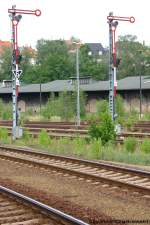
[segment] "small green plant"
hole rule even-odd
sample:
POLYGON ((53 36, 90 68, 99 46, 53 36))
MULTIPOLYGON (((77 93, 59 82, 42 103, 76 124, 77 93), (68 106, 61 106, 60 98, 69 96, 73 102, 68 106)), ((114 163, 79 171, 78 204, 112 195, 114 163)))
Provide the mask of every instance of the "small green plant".
POLYGON ((23 139, 26 145, 27 144, 28 144, 32 142, 32 138, 28 130, 26 129, 24 129, 23 134, 23 139))
POLYGON ((0 128, 0 140, 4 143, 8 143, 9 141, 8 131, 7 128, 0 128))
POLYGON ((3 120, 7 120, 12 118, 12 107, 10 103, 4 103, 0 98, 0 118, 3 120))
POLYGON ((90 158, 96 159, 100 159, 101 154, 102 150, 103 146, 102 148, 102 143, 101 139, 96 139, 98 140, 92 140, 90 147, 90 158))
POLYGON ((78 156, 83 156, 84 155, 86 142, 85 139, 78 137, 72 141, 72 143, 74 150, 74 154, 78 156))
POLYGON ((106 100, 101 100, 96 103, 96 108, 97 114, 98 116, 102 114, 100 113, 108 113, 109 112, 108 101, 106 100))
POLYGON ((47 147, 50 143, 50 138, 46 130, 44 129, 43 128, 39 134, 38 139, 38 143, 42 146, 47 147))
POLYGON ((129 137, 125 139, 124 144, 126 151, 131 152, 131 153, 135 152, 137 146, 137 142, 136 138, 132 137, 129 137))
POLYGON ((131 130, 132 126, 139 120, 138 118, 138 114, 137 113, 133 114, 132 113, 128 115, 127 113, 124 124, 127 129, 131 130))
POLYGON ((123 117, 125 113, 124 106, 123 102, 124 102, 122 97, 119 95, 118 96, 117 94, 116 98, 115 102, 116 100, 115 104, 116 108, 115 106, 116 110, 116 111, 119 117, 123 117))
POLYGON ((147 138, 145 138, 141 144, 140 148, 142 152, 146 153, 150 153, 150 140, 147 138))
POLYGON ((100 122, 99 124, 97 123, 92 124, 89 130, 89 133, 91 137, 95 139, 99 139, 100 138, 102 142, 103 145, 107 143, 109 141, 114 140, 116 135, 114 127, 114 124, 109 113, 107 112, 105 113, 101 113, 100 116, 100 122))

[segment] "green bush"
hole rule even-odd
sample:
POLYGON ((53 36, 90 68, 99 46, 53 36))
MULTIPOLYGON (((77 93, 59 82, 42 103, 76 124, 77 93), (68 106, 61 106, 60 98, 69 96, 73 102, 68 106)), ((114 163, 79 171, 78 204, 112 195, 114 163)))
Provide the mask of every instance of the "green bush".
POLYGON ((23 139, 26 144, 32 143, 32 138, 28 130, 26 129, 24 129, 23 132, 23 139))
POLYGON ((90 148, 91 155, 90 153, 90 158, 96 159, 100 159, 102 151, 102 143, 101 139, 96 139, 98 140, 93 140, 90 146, 91 150, 90 148))
POLYGON ((135 111, 135 113, 131 112, 131 114, 127 114, 125 119, 125 123, 124 124, 126 128, 130 130, 135 123, 139 120, 138 115, 135 111))
POLYGON ((83 156, 85 151, 86 140, 83 138, 78 137, 76 138, 75 139, 71 141, 71 145, 73 146, 73 151, 76 156, 83 156))
POLYGON ((150 119, 150 113, 148 112, 144 113, 144 114, 142 118, 142 120, 146 120, 149 121, 150 119))
POLYGON ((7 128, 0 128, 0 140, 4 143, 8 143, 8 139, 9 137, 7 128))
POLYGON ((109 141, 114 140, 116 135, 115 133, 114 124, 109 113, 105 112, 107 113, 101 113, 100 118, 100 123, 98 124, 99 123, 94 123, 90 126, 89 133, 91 137, 91 138, 98 139, 100 138, 102 142, 103 145, 107 143, 109 141))
POLYGON ((44 129, 43 128, 39 134, 38 139, 38 143, 42 146, 47 147, 50 143, 50 138, 46 130, 44 129))
POLYGON ((135 151, 137 146, 137 142, 136 138, 132 137, 129 137, 125 139, 124 144, 126 151, 130 152, 134 152, 135 151))
POLYGON ((115 104, 116 112, 118 115, 118 117, 123 117, 125 113, 124 105, 123 102, 123 98, 119 95, 117 95, 115 99, 115 104))
POLYGON ((109 112, 108 109, 109 111, 108 101, 106 100, 101 100, 97 102, 96 105, 96 110, 98 115, 100 115, 102 113, 108 113, 109 112))
MULTIPOLYGON (((59 97, 54 97, 54 95, 52 95, 45 106, 45 107, 42 108, 42 114, 44 118, 50 119, 55 116, 58 117, 62 118, 61 119, 66 121, 76 117, 76 104, 77 95, 76 91, 72 92, 62 92, 59 97)), ((85 96, 83 92, 84 91, 80 91, 80 116, 83 118, 85 115, 85 96)))
POLYGON ((0 117, 3 121, 4 120, 12 119, 12 105, 9 103, 4 103, 0 98, 0 117))
POLYGON ((150 153, 150 141, 147 137, 146 139, 144 139, 140 146, 141 151, 145 153, 150 153))

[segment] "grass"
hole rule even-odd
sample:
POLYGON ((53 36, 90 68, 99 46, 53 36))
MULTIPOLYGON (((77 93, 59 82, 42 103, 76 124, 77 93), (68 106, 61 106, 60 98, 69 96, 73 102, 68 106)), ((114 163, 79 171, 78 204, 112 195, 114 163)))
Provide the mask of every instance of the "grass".
POLYGON ((143 165, 150 165, 150 152, 146 150, 149 148, 149 143, 147 144, 147 140, 143 141, 145 149, 146 148, 145 152, 143 149, 142 144, 137 146, 139 147, 133 152, 127 151, 125 145, 117 146, 113 143, 112 142, 108 142, 104 147, 102 144, 101 139, 95 140, 86 140, 82 138, 79 137, 72 140, 71 139, 66 137, 64 138, 57 139, 53 138, 49 138, 45 130, 42 130, 38 138, 35 139, 31 137, 30 138, 27 129, 24 133, 24 134, 23 138, 12 142, 11 138, 8 135, 5 129, 3 130, 1 127, 0 132, 0 142, 2 143, 19 145, 20 146, 26 146, 33 147, 37 149, 51 153, 58 154, 60 154, 68 156, 79 157, 84 159, 101 160, 105 160, 132 164, 143 165))
MULTIPOLYGON (((62 138, 60 139, 50 139, 50 144, 46 145, 40 145, 37 140, 33 141, 31 146, 50 153, 60 154, 68 156, 79 157, 84 159, 97 160, 102 160, 120 162, 132 164, 143 165, 150 165, 150 154, 138 150, 134 152, 127 152, 124 146, 120 147, 118 147, 112 143, 107 144, 106 146, 102 146, 101 141, 99 140, 93 140, 88 143, 84 140, 79 138, 72 140, 68 138, 62 138)), ((19 140, 15 142, 22 145, 24 145, 23 141, 19 140)))

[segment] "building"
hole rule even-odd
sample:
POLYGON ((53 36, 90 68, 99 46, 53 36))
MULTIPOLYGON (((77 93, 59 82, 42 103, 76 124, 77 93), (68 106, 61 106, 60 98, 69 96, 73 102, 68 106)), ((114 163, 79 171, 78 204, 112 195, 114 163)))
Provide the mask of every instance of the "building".
POLYGON ((0 40, 0 54, 4 53, 3 52, 3 48, 5 47, 7 48, 11 47, 11 42, 7 41, 4 41, 0 40))
MULTIPOLYGON (((88 55, 94 57, 92 58, 97 58, 106 53, 107 51, 102 45, 101 43, 83 43, 80 41, 79 40, 80 45, 83 45, 84 44, 88 46, 89 50, 88 55)), ((75 43, 73 39, 69 39, 71 40, 65 40, 66 45, 69 47, 69 52, 74 52, 75 47, 74 43, 75 43)))
MULTIPOLYGON (((60 92, 66 91, 70 92, 75 90, 75 78, 72 78, 68 80, 56 80, 48 83, 40 84, 35 84, 21 85, 19 89, 20 93, 18 99, 18 107, 22 110, 20 111, 25 111, 29 106, 36 110, 40 107, 40 104, 45 104, 52 93, 58 97, 60 92)), ((125 107, 127 111, 135 110, 140 111, 140 76, 130 76, 132 77, 127 77, 118 81, 117 92, 119 94, 123 97, 125 107)), ((90 78, 92 77, 88 77, 84 78, 80 78, 80 88, 86 93, 87 97, 87 112, 94 112, 96 109, 96 101, 102 99, 108 99, 109 91, 109 81, 97 81, 90 78)), ((150 87, 149 76, 141 76, 142 102, 142 112, 150 112, 150 87)), ((5 88, 1 83, 0 92, 0 97, 3 101, 7 102, 12 101, 12 88, 6 86, 5 88)))
POLYGON ((89 49, 88 55, 95 57, 98 57, 104 54, 105 54, 106 50, 107 49, 104 49, 101 43, 86 43, 84 44, 88 45, 89 49))

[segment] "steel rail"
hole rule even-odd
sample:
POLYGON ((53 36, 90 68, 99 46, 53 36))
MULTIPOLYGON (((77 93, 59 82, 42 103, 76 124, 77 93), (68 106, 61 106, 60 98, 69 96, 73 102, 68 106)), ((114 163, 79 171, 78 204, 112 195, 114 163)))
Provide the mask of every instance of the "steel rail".
POLYGON ((124 166, 114 165, 113 165, 109 163, 100 162, 96 162, 88 160, 80 159, 77 158, 64 156, 55 154, 51 154, 38 151, 35 151, 35 149, 29 150, 31 149, 26 149, 19 147, 11 147, 3 145, 0 145, 0 150, 12 151, 14 152, 27 154, 35 156, 48 157, 46 158, 53 159, 51 158, 55 159, 62 160, 70 162, 83 164, 88 166, 92 166, 98 168, 104 168, 112 170, 114 170, 122 172, 131 173, 135 175, 139 175, 145 177, 150 176, 150 171, 147 171, 135 168, 128 168, 124 166))
POLYGON ((51 219, 52 215, 54 217, 57 219, 59 218, 60 221, 65 221, 61 223, 64 224, 73 225, 88 225, 88 224, 67 214, 60 211, 49 206, 31 198, 14 191, 5 187, 1 186, 0 187, 0 192, 7 193, 5 194, 10 195, 16 198, 33 206, 40 209, 41 211, 46 213, 51 219))
POLYGON ((123 181, 102 176, 100 176, 92 174, 85 172, 75 170, 54 165, 48 164, 49 163, 40 162, 37 160, 30 159, 26 159, 22 157, 13 156, 11 155, 7 155, 0 153, 0 158, 6 159, 6 160, 8 159, 12 161, 22 163, 39 167, 43 169, 50 169, 53 171, 55 171, 71 175, 71 176, 74 175, 78 177, 81 177, 90 180, 98 182, 106 183, 112 186, 112 185, 120 187, 126 188, 139 192, 143 194, 150 195, 150 188, 131 183, 128 183, 123 181))

